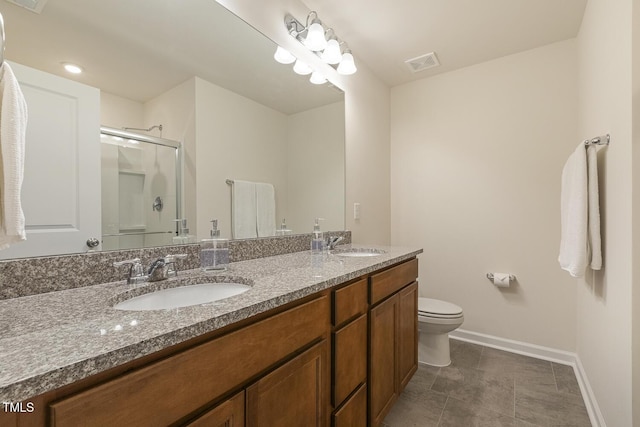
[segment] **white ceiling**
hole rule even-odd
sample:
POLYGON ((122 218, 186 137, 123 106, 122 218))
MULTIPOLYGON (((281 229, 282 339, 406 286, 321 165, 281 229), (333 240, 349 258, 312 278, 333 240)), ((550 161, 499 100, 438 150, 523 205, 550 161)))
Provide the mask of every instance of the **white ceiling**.
POLYGON ((340 38, 345 40, 353 52, 356 61, 362 61, 382 80, 389 86, 393 86, 563 40, 575 37, 580 27, 587 0, 338 0, 301 0, 309 9, 317 11, 325 26, 333 27, 340 38), (413 74, 403 61, 435 51, 442 66, 413 74))
POLYGON ((5 58, 25 65, 76 80, 126 98, 141 102, 148 101, 192 77, 197 76, 287 114, 295 113, 343 99, 343 93, 327 85, 317 86, 309 83, 308 76, 300 76, 292 72, 292 66, 279 64, 272 59, 277 45, 213 0, 164 1, 151 0, 48 0, 40 15, 10 3, 0 0, 0 11, 4 17, 6 38, 5 58), (85 68, 85 73, 76 77, 64 73, 60 61, 77 63, 85 68))
MULTIPOLYGON (((307 77, 295 75, 289 66, 278 64, 272 59, 275 44, 226 10, 214 0, 193 0, 177 2, 153 0, 49 0, 40 15, 0 0, 0 12, 4 15, 6 30, 6 58, 56 74, 62 74, 60 61, 78 62, 87 70, 78 80, 112 93, 139 101, 147 101, 195 75, 286 113, 301 111, 341 99, 342 95, 324 85, 320 87, 309 84, 307 77)), ((387 85, 393 86, 574 37, 578 32, 587 0, 302 0, 307 7, 318 12, 321 19, 349 44, 358 63, 365 64, 387 85), (411 72, 403 61, 435 50, 442 66, 416 73, 411 72)))

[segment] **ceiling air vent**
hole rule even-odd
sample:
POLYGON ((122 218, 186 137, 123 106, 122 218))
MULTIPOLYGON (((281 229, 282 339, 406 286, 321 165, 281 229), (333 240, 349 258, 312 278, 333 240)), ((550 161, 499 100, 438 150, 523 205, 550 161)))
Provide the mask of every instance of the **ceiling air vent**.
POLYGON ((40 14, 45 5, 48 0, 6 0, 7 2, 12 3, 36 13, 40 14))
POLYGON ((440 64, 436 56, 435 51, 427 54, 416 57, 405 61, 405 63, 410 70, 415 73, 421 71, 431 68, 439 66, 440 64))

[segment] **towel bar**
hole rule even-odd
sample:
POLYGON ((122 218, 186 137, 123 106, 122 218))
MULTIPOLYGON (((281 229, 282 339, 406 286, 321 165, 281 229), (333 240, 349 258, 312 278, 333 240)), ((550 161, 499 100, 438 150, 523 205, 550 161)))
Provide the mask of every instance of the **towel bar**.
MULTIPOLYGON (((492 273, 487 273, 486 276, 488 279, 493 281, 494 277, 494 274, 492 273)), ((516 276, 510 274, 509 277, 510 281, 514 281, 516 280, 516 276)))
POLYGON ((608 146, 610 142, 610 136, 611 135, 608 134, 600 136, 591 139, 587 139, 583 141, 583 142, 585 146, 594 145, 606 145, 608 146))

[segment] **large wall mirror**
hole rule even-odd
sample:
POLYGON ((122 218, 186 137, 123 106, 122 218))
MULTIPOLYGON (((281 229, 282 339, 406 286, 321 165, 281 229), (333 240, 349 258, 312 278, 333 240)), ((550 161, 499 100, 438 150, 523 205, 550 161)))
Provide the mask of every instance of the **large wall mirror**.
MULTIPOLYGON (((180 142, 181 148, 180 194, 177 219, 186 219, 194 241, 208 237, 212 218, 217 220, 223 236, 232 237, 231 181, 238 180, 271 184, 275 191, 275 221, 278 228, 283 219, 294 234, 311 232, 315 217, 325 218, 323 230, 343 230, 345 215, 344 94, 331 84, 315 85, 272 58, 277 45, 213 0, 191 0, 187 2, 148 0, 48 0, 38 13, 5 1, 0 2, 6 33, 6 55, 23 87, 31 115, 47 118, 38 128, 29 130, 48 143, 38 161, 28 137, 23 197, 38 201, 24 203, 28 241, 35 251, 20 243, 0 253, 0 259, 45 255, 87 252, 87 238, 99 237, 99 249, 112 249, 114 244, 104 245, 102 234, 117 234, 119 230, 100 230, 80 236, 81 225, 99 220, 105 209, 100 206, 100 127, 146 129, 150 131, 129 130, 148 137, 180 142), (70 75, 63 68, 63 63, 75 63, 84 69, 82 74, 70 75), (46 108, 28 104, 34 98, 45 99, 46 108), (81 122, 85 130, 76 131, 74 122, 81 122), (71 184, 59 186, 51 176, 71 184), (61 196, 54 192, 63 187, 61 196)), ((139 209, 158 209, 155 199, 136 203, 139 209)))

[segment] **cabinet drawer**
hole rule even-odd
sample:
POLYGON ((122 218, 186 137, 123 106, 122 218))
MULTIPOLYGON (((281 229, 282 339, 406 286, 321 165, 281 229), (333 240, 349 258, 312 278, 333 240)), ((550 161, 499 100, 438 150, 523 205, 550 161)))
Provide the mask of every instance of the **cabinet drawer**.
POLYGON ((374 275, 370 276, 370 303, 374 304, 391 295, 412 282, 415 281, 418 275, 418 260, 414 258, 411 260, 374 275))
POLYGON ((367 427, 367 391, 366 386, 364 383, 358 390, 333 416, 333 427, 367 427))
POLYGON ((334 326, 339 326, 348 320, 366 312, 368 307, 367 296, 367 279, 365 278, 356 282, 334 291, 333 295, 334 299, 333 322, 334 326))
POLYGON ((367 371, 367 315, 364 314, 338 331, 334 335, 334 384, 333 401, 334 407, 339 406, 345 398, 355 390, 358 386, 366 381, 367 371))
POLYGON ((329 296, 325 295, 314 300, 298 306, 143 368, 50 405, 50 417, 54 426, 87 425, 167 425, 177 421, 262 372, 299 349, 326 334, 330 326, 329 296))

